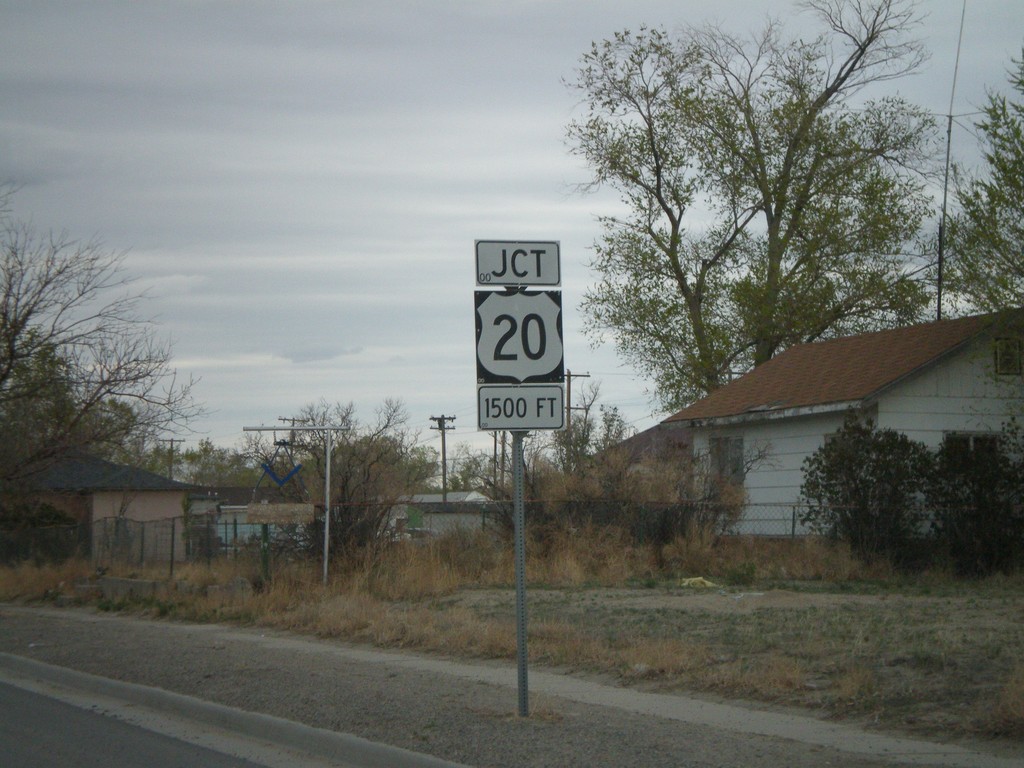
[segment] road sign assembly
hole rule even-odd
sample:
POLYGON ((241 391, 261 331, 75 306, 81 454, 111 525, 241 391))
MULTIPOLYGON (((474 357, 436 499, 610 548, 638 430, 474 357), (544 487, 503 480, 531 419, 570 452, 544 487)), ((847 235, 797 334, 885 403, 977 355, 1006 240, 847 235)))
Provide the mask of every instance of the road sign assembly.
POLYGON ((474 297, 477 362, 478 423, 481 430, 507 430, 512 432, 512 492, 514 527, 517 651, 519 714, 523 718, 529 715, 528 697, 526 631, 524 472, 523 441, 529 430, 552 430, 565 428, 563 327, 560 290, 526 290, 531 287, 561 285, 559 242, 476 240, 475 245, 477 286, 505 290, 477 290, 474 297))

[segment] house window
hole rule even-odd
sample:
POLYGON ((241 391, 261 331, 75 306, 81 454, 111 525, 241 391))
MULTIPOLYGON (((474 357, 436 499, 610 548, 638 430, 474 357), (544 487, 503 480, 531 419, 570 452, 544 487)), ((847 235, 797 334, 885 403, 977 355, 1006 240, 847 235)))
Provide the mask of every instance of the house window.
POLYGON ((718 477, 738 486, 743 484, 745 472, 743 437, 710 437, 709 442, 709 452, 712 472, 718 477))
POLYGON ((1022 371, 1022 342, 1020 338, 1000 338, 995 340, 995 370, 997 375, 1020 375, 1022 371))
POLYGON ((998 452, 999 442, 999 435, 991 433, 974 433, 957 432, 944 434, 944 446, 958 458, 965 459, 973 455, 980 456, 992 456, 998 452))

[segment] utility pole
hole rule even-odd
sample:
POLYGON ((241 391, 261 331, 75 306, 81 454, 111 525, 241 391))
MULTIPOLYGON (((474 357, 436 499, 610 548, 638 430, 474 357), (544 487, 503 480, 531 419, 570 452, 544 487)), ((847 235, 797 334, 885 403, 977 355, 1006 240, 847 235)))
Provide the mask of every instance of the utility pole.
POLYGON ((508 432, 503 430, 501 433, 501 481, 503 486, 507 480, 508 472, 508 461, 507 454, 508 432))
POLYGON ((497 487, 498 467, 498 431, 492 432, 493 438, 493 448, 492 471, 492 495, 497 487))
POLYGON ((573 410, 586 410, 585 408, 573 406, 571 398, 572 386, 572 378, 590 378, 589 372, 582 374, 573 374, 570 370, 566 369, 565 373, 566 385, 566 405, 565 428, 565 438, 566 458, 569 468, 575 469, 579 452, 574 447, 572 436, 571 415, 573 410))
POLYGON ((171 439, 160 439, 159 442, 165 442, 170 444, 169 451, 169 479, 173 480, 174 454, 174 443, 183 443, 184 439, 169 438, 171 439))
POLYGON ((571 395, 573 378, 590 378, 589 372, 582 374, 574 374, 567 368, 565 374, 566 382, 566 417, 565 421, 567 437, 571 437, 571 412, 574 410, 584 410, 584 409, 572 406, 571 395))
POLYGON ((437 427, 431 427, 432 430, 440 431, 441 441, 442 481, 442 499, 443 509, 447 512, 447 470, 446 447, 446 432, 455 428, 447 423, 455 420, 456 416, 448 416, 442 415, 438 417, 431 416, 430 420, 436 423, 437 427))
POLYGON ((289 433, 289 444, 294 443, 295 434, 294 433, 294 428, 298 422, 298 424, 305 424, 307 420, 291 417, 278 417, 277 419, 279 422, 291 424, 292 429, 289 433))

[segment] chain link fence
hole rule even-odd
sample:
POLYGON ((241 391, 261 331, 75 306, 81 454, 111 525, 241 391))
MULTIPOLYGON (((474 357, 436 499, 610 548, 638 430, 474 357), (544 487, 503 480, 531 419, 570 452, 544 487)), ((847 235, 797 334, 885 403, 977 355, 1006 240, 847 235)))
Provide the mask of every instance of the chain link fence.
MULTIPOLYGON (((139 521, 126 518, 103 518, 91 523, 0 531, 0 564, 59 562, 74 557, 88 558, 98 567, 125 566, 143 568, 148 566, 167 565, 173 574, 174 564, 209 563, 224 557, 245 557, 257 560, 262 556, 263 526, 244 523, 244 517, 209 514, 150 521, 139 521)), ((268 541, 272 552, 281 549, 280 543, 285 534, 294 534, 294 526, 268 525, 268 541)))
MULTIPOLYGON (((318 549, 311 544, 306 526, 269 524, 264 532, 263 525, 246 522, 245 512, 223 512, 142 522, 125 518, 104 518, 91 523, 0 532, 0 564, 24 562, 58 562, 73 557, 90 558, 97 567, 123 566, 136 567, 167 565, 173 574, 174 564, 209 563, 221 558, 274 558, 318 549)), ((711 526, 718 534, 775 537, 799 537, 810 533, 800 522, 801 509, 792 505, 748 505, 742 509, 702 503, 664 504, 548 500, 527 502, 527 523, 579 525, 623 525, 638 544, 685 535, 695 526, 711 526)), ((418 509, 408 504, 397 506, 386 535, 394 539, 440 536, 460 528, 496 531, 511 527, 511 502, 462 504, 450 502, 443 509, 436 506, 418 509)))

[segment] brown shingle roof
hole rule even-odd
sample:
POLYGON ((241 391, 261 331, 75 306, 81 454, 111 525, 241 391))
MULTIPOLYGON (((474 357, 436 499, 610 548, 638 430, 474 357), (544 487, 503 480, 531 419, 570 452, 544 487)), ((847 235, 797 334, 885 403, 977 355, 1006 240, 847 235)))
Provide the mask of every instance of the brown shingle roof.
POLYGON ((755 412, 817 406, 864 400, 882 389, 930 364, 993 325, 998 315, 980 315, 935 322, 795 346, 665 420, 666 423, 719 418, 755 412))

